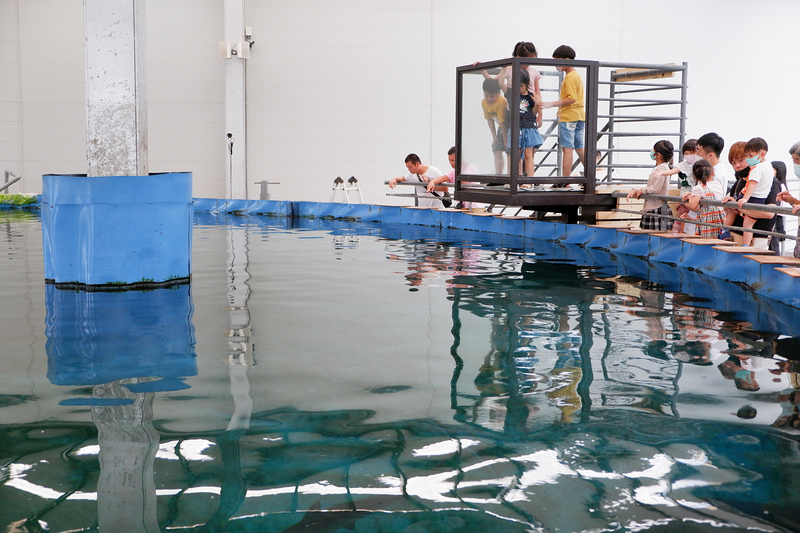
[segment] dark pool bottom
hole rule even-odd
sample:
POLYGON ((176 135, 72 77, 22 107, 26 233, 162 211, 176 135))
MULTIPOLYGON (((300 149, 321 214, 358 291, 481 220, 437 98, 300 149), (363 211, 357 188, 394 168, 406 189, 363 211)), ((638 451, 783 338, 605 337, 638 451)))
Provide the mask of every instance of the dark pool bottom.
MULTIPOLYGON (((41 475, 64 492, 50 502, 63 509, 51 509, 44 503, 28 519, 35 530, 37 515, 59 529, 92 530, 96 520, 122 523, 136 531, 136 524, 148 524, 150 530, 268 531, 487 531, 613 531, 796 530, 797 472, 786 464, 797 458, 797 438, 736 424, 674 419, 648 413, 590 408, 572 423, 526 430, 488 431, 474 424, 468 409, 457 410, 454 423, 444 424, 421 419, 372 424, 370 411, 335 411, 305 412, 283 410, 254 413, 249 429, 174 435, 146 424, 138 425, 117 406, 92 407, 97 424, 41 424, 2 429, 7 452, 38 460, 25 475, 35 483, 41 475), (123 487, 126 476, 104 476, 103 470, 119 470, 109 459, 128 467, 125 474, 142 473, 130 457, 138 448, 150 452, 139 466, 156 473, 150 480, 131 480, 123 487), (100 464, 73 452, 100 438, 100 464), (213 461, 206 463, 182 455, 181 451, 201 443, 213 461), (178 460, 152 458, 158 449, 173 450, 178 460), (126 426, 124 442, 114 437, 113 426, 126 426), (440 445, 435 454, 415 454, 433 443, 440 445), (91 490, 99 476, 96 494, 91 490)), ((11 509, 29 509, 32 497, 10 482, 0 515, 13 516, 11 509)), ((508 407, 507 417, 524 418, 529 415, 523 401, 508 407)))
MULTIPOLYGON (((0 314, 0 325, 23 313, 34 330, 3 330, 9 352, 0 399, 0 526, 30 530, 209 531, 685 531, 796 530, 798 501, 797 365, 792 346, 800 320, 797 310, 715 278, 656 264, 664 285, 634 275, 645 262, 632 257, 621 261, 575 245, 449 229, 325 220, 197 213, 192 284, 154 291, 111 293, 64 291, 8 273, 2 297, 18 304, 0 314), (41 301, 25 304, 25 294, 40 294, 41 301)), ((13 266, 37 263, 36 222, 13 223, 2 250, 13 266)))

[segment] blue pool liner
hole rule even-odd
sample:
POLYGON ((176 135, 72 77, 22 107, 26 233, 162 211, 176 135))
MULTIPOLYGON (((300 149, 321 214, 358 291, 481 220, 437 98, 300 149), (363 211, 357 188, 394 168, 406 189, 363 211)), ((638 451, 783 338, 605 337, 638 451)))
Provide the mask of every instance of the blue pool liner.
POLYGON ((84 175, 43 175, 43 192, 41 198, 41 208, 45 278, 48 283, 72 287, 95 287, 109 285, 159 284, 174 281, 188 281, 191 273, 191 239, 193 219, 193 205, 191 195, 192 173, 184 172, 134 176, 88 177, 84 175))
MULTIPOLYGON (((800 308, 800 279, 775 270, 779 265, 761 264, 742 255, 714 249, 712 245, 692 243, 679 239, 627 232, 618 229, 535 220, 528 218, 477 215, 464 212, 394 206, 336 203, 201 199, 195 199, 195 209, 197 213, 277 216, 356 221, 362 223, 397 224, 424 226, 442 229, 455 229, 542 240, 612 253, 617 269, 625 274, 653 281, 668 282, 672 279, 682 279, 674 267, 704 275, 701 279, 715 278, 746 286, 759 295, 773 299, 795 308, 800 308)), ((601 268, 609 269, 609 258, 601 268)))

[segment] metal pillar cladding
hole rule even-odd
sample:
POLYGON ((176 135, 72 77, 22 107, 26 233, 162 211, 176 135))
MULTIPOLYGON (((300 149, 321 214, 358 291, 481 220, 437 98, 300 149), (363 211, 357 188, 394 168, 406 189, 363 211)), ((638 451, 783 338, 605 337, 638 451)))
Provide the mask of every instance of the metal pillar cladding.
POLYGON ((244 28, 244 0, 224 0, 224 40, 220 44, 220 55, 225 61, 225 140, 226 152, 226 199, 247 199, 246 94, 246 60, 249 56, 251 42, 249 33, 244 28))
POLYGON ((84 0, 84 11, 87 131, 87 154, 88 176, 131 176, 148 174, 148 160, 145 31, 145 0, 84 0))

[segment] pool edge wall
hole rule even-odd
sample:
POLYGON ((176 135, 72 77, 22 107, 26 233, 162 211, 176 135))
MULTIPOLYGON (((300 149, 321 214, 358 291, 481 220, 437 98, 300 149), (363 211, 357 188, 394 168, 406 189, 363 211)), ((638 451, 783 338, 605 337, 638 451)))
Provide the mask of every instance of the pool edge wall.
POLYGON ((323 218, 365 222, 403 224, 477 231, 533 238, 603 250, 618 256, 620 261, 625 261, 625 256, 631 256, 649 263, 657 263, 685 269, 749 287, 752 292, 800 309, 800 279, 774 269, 783 265, 761 264, 738 253, 731 253, 714 249, 711 245, 694 243, 654 235, 626 233, 623 229, 597 227, 555 222, 537 221, 527 218, 477 215, 456 211, 364 204, 244 200, 195 199, 195 210, 218 214, 323 218))
POLYGON ((102 287, 117 288, 142 286, 149 288, 188 281, 191 274, 191 245, 193 220, 192 175, 189 171, 133 176, 88 177, 84 175, 47 174, 43 176, 41 204, 45 281, 56 286, 82 288, 102 287))

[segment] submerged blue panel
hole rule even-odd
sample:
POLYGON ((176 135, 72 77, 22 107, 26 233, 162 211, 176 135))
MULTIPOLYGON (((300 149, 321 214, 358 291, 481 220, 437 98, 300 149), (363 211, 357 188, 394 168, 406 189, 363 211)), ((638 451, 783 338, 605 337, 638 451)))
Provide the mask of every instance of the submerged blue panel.
MULTIPOLYGON (((481 216, 452 211, 358 204, 295 202, 293 208, 285 206, 289 202, 268 202, 246 201, 247 212, 282 216, 340 219, 371 223, 415 225, 444 229, 479 231, 489 235, 497 246, 521 238, 522 248, 529 248, 523 241, 532 239, 561 243, 567 246, 564 258, 577 263, 587 258, 578 248, 600 250, 608 254, 587 254, 595 258, 593 265, 602 270, 653 281, 674 289, 692 276, 684 276, 682 269, 747 286, 757 293, 794 307, 800 307, 800 280, 776 271, 774 265, 761 265, 738 254, 715 250, 712 246, 646 234, 628 233, 617 229, 538 221, 528 218, 481 216)), ((197 200, 197 209, 207 209, 215 213, 236 211, 244 205, 218 200, 197 200)), ((701 285, 688 283, 696 288, 701 285)))
POLYGON ((193 308, 189 283, 150 291, 97 292, 61 290, 52 285, 45 286, 46 310, 46 350, 48 358, 48 378, 53 384, 78 386, 95 385, 128 378, 171 378, 171 380, 140 386, 173 390, 187 387, 178 378, 196 375, 195 338, 192 322, 193 308))
POLYGON ((191 173, 170 173, 145 176, 92 177, 73 175, 44 175, 41 211, 44 249, 45 279, 56 284, 95 285, 120 285, 188 279, 191 273, 192 181, 191 173))
POLYGON ((591 248, 597 248, 607 250, 611 250, 613 244, 616 244, 618 239, 618 230, 613 228, 607 228, 591 227, 591 231, 586 231, 584 246, 591 248))
POLYGON ((672 238, 654 237, 651 241, 652 248, 651 253, 650 260, 654 262, 661 262, 673 265, 676 265, 682 256, 683 242, 679 239, 672 238))

